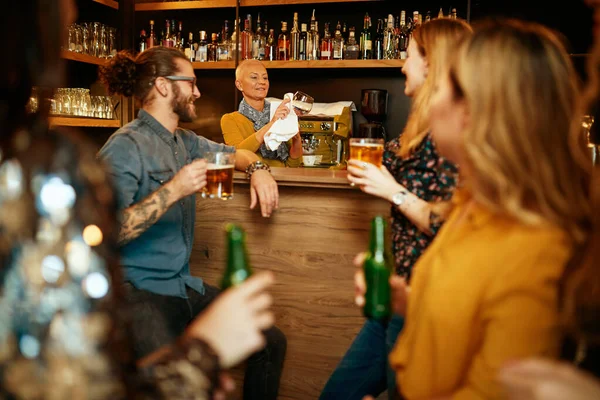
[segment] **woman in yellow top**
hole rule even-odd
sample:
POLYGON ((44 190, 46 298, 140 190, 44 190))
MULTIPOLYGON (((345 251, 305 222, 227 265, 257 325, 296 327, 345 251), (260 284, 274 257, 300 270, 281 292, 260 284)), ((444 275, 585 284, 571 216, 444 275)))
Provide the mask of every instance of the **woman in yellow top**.
MULTIPOLYGON (((399 277, 392 277, 395 311, 406 316, 406 324, 390 357, 390 363, 397 373, 397 382, 404 399, 496 399, 504 396, 497 381, 497 372, 507 362, 529 356, 558 357, 560 340, 558 306, 558 283, 575 245, 586 239, 591 213, 587 190, 591 169, 578 162, 578 155, 585 151, 582 140, 569 135, 571 119, 576 113, 576 86, 573 68, 567 54, 556 36, 541 26, 514 21, 485 24, 461 44, 447 74, 440 81, 430 109, 431 132, 441 154, 459 165, 462 186, 455 194, 449 216, 435 240, 416 264, 410 287, 399 277)), ((364 289, 359 272, 356 286, 364 289)))
POLYGON ((272 167, 296 167, 300 166, 302 154, 302 144, 300 134, 295 135, 289 142, 283 143, 275 150, 269 150, 264 143, 264 137, 269 131, 273 124, 279 119, 285 119, 290 111, 287 106, 289 100, 284 100, 276 110, 272 119, 270 117, 270 104, 266 99, 269 88, 269 83, 267 70, 259 60, 244 60, 236 70, 236 88, 242 93, 243 97, 237 112, 225 114, 220 121, 225 143, 240 149, 245 149, 254 152, 267 164, 272 167))

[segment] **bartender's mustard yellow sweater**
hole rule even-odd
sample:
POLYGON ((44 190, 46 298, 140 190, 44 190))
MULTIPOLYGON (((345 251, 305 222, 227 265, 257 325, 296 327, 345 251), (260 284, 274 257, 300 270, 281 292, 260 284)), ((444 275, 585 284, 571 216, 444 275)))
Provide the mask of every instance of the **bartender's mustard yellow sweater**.
MULTIPOLYGON (((223 115, 221 119, 221 127, 225 143, 230 146, 234 146, 238 149, 244 149, 249 150, 255 153, 260 157, 262 161, 272 167, 299 167, 301 162, 301 157, 295 158, 289 157, 285 163, 279 160, 273 159, 264 159, 258 152, 261 143, 256 139, 254 125, 250 120, 238 112, 234 112, 223 115)), ((287 142, 288 148, 291 148, 291 140, 287 142)))

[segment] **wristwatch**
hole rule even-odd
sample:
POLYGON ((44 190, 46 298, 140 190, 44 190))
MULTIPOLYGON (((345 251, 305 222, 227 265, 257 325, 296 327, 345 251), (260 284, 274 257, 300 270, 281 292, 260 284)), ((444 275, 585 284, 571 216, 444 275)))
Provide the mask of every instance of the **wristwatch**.
POLYGON ((408 194, 407 190, 401 190, 393 195, 392 198, 392 203, 397 207, 398 207, 405 203, 408 194))
POLYGON ((259 160, 257 160, 248 165, 245 171, 248 179, 250 179, 253 173, 258 170, 262 169, 263 170, 271 171, 270 167, 266 164, 259 160))

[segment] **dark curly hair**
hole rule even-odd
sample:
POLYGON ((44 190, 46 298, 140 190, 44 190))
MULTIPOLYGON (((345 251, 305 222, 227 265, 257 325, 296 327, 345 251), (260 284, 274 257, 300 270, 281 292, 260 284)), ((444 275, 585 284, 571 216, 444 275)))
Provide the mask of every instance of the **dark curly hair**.
POLYGON ((150 95, 154 82, 157 77, 172 75, 176 74, 178 70, 176 59, 180 58, 184 60, 189 61, 182 52, 177 49, 157 46, 140 53, 137 57, 127 51, 121 51, 106 65, 99 68, 99 76, 101 81, 107 86, 109 93, 127 96, 135 96, 142 104, 146 104, 154 100, 150 95))

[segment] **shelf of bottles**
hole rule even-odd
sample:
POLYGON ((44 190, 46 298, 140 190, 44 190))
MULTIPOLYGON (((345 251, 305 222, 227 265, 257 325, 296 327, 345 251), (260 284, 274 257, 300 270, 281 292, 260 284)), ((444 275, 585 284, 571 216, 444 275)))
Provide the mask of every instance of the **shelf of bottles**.
POLYGON ((103 65, 109 60, 106 58, 102 58, 89 55, 81 53, 78 53, 66 50, 61 51, 61 56, 63 59, 75 61, 90 64, 99 65, 103 65))
MULTIPOLYGON (((347 69, 374 68, 401 68, 406 60, 394 59, 392 60, 316 60, 262 61, 263 65, 268 69, 300 69, 304 68, 323 69, 327 69, 331 68, 338 69, 343 68, 347 69)), ((194 70, 214 69, 229 70, 235 69, 235 61, 221 61, 219 62, 192 62, 194 70)))
POLYGON ((59 126, 82 127, 93 127, 116 128, 120 128, 120 120, 112 120, 96 118, 77 117, 55 116, 49 117, 49 122, 51 126, 59 126))
POLYGON ((93 2, 105 5, 111 8, 116 9, 118 10, 119 6, 119 4, 117 1, 111 0, 92 0, 93 2))
MULTIPOLYGON (((235 8, 236 4, 236 0, 199 0, 197 1, 169 1, 159 2, 155 1, 147 2, 138 2, 135 6, 135 11, 150 11, 173 10, 201 9, 208 8, 235 8)), ((351 2, 379 1, 381 0, 240 0, 241 7, 286 5, 301 4, 309 4, 351 2)), ((111 1, 109 0, 94 0, 97 1, 111 1)))
MULTIPOLYGON (((150 20, 150 28, 148 36, 145 29, 141 31, 138 48, 140 52, 155 46, 174 47, 185 53, 196 69, 233 69, 237 65, 236 60, 256 59, 264 62, 267 68, 291 69, 312 68, 398 68, 402 67, 407 56, 407 48, 414 29, 423 23, 423 16, 416 10, 410 19, 403 10, 396 19, 391 13, 386 18, 377 20, 375 32, 369 14, 365 14, 362 31, 358 31, 352 26, 348 29, 340 21, 333 27, 327 22, 321 32, 314 10, 309 24, 305 23, 299 24, 298 13, 294 13, 292 28, 288 31, 288 23, 282 20, 280 32, 277 36, 274 29, 263 29, 259 12, 254 32, 251 13, 247 15, 241 27, 234 21, 233 28, 229 21, 225 20, 220 33, 200 31, 199 41, 194 41, 194 35, 190 32, 186 43, 183 33, 182 22, 177 25, 175 20, 166 20, 164 32, 157 38, 155 30, 154 20, 150 20)), ((457 18, 455 8, 449 17, 457 18)), ((428 12, 425 22, 432 17, 428 12)), ((443 17, 442 9, 437 17, 443 17)))

